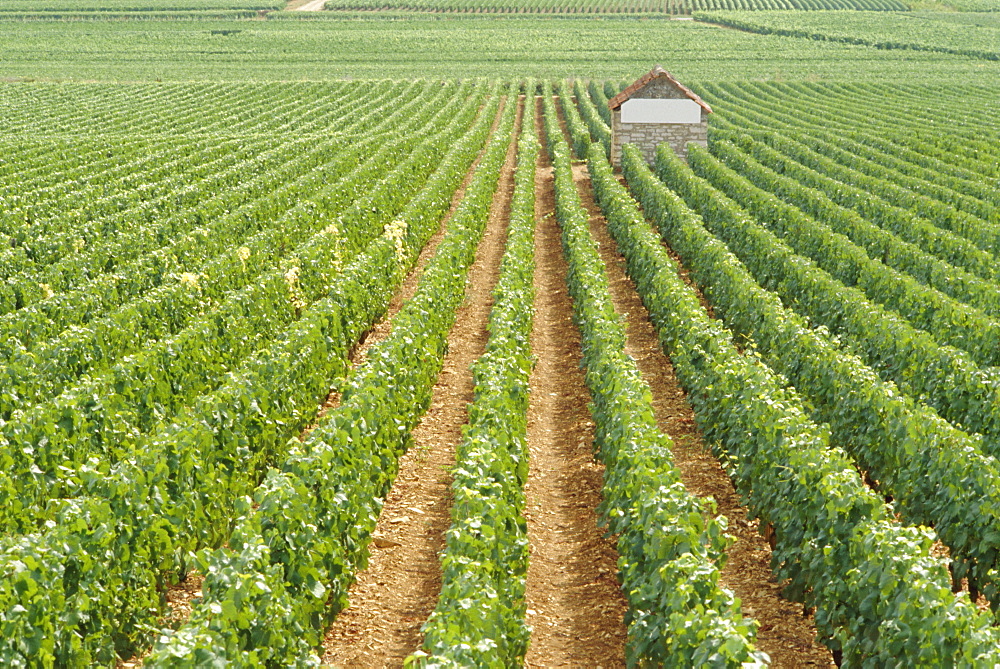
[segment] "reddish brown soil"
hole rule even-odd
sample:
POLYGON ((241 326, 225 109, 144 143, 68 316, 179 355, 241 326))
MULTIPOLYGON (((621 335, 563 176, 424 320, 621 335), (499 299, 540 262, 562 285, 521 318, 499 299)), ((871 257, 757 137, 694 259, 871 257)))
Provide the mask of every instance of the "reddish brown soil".
MULTIPOLYGON (((531 460, 527 492, 528 537, 531 553, 527 583, 528 622, 534 628, 525 664, 530 667, 624 667, 624 602, 616 577, 617 554, 612 543, 597 527, 596 508, 601 498, 603 467, 594 461, 592 446, 594 426, 587 406, 590 399, 582 374, 579 334, 571 319, 572 305, 566 286, 567 267, 562 254, 559 231, 553 215, 552 168, 544 151, 536 173, 536 311, 531 343, 537 362, 531 378, 528 437, 531 460)), ((544 136, 540 122, 536 122, 540 138, 544 136)))
POLYGON ((361 571, 349 594, 351 605, 341 613, 327 632, 323 662, 337 666, 362 667, 397 666, 422 643, 420 628, 436 604, 441 584, 439 555, 444 547, 444 534, 450 523, 450 488, 455 446, 461 438, 468 404, 473 398, 473 383, 470 366, 483 353, 488 335, 486 325, 504 248, 517 146, 511 142, 485 234, 471 269, 466 303, 461 307, 449 338, 449 348, 427 413, 413 433, 414 445, 401 459, 399 473, 387 499, 376 527, 368 569, 361 571))
MULTIPOLYGON (((184 580, 171 587, 166 594, 167 606, 168 613, 161 623, 166 627, 177 628, 190 618, 192 610, 192 600, 201 596, 202 586, 204 578, 200 573, 191 571, 184 580)), ((121 669, 128 669, 141 666, 146 653, 126 660, 118 662, 116 666, 121 669)))
POLYGON ((632 282, 625 273, 625 262, 607 231, 605 221, 593 199, 589 174, 585 164, 574 165, 574 176, 583 202, 591 214, 590 225, 606 267, 616 310, 625 316, 627 335, 627 351, 636 361, 652 392, 654 408, 660 428, 674 441, 673 454, 685 487, 695 495, 715 498, 719 513, 729 520, 729 533, 737 539, 727 552, 728 561, 721 573, 720 582, 740 597, 744 614, 759 621, 758 647, 770 655, 774 667, 834 667, 830 650, 815 640, 816 630, 812 616, 804 616, 801 605, 785 600, 780 596, 781 586, 775 581, 769 566, 771 549, 758 531, 758 521, 748 519, 729 478, 713 454, 707 449, 695 424, 693 412, 675 375, 670 361, 660 348, 655 330, 632 282))

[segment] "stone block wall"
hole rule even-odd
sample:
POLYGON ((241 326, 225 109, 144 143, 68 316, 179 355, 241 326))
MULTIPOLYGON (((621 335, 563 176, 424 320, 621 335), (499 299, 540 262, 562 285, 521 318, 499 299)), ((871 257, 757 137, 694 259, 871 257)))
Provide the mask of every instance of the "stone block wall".
POLYGON ((693 142, 708 147, 707 120, 706 111, 701 112, 701 122, 696 124, 633 124, 621 122, 621 109, 612 111, 612 136, 611 159, 614 166, 620 166, 622 145, 628 143, 635 144, 643 154, 649 164, 654 163, 656 148, 661 143, 667 142, 682 159, 687 160, 687 142, 693 142))

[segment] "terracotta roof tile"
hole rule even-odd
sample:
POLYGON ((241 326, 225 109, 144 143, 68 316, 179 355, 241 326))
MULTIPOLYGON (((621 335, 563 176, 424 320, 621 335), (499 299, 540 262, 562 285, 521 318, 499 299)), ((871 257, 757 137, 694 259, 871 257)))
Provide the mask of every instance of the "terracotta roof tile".
POLYGON ((679 90, 709 113, 713 113, 711 107, 696 94, 677 80, 661 66, 658 65, 635 82, 624 89, 609 101, 609 108, 613 110, 620 108, 623 103, 631 98, 633 94, 637 92, 654 80, 660 78, 665 78, 679 90))

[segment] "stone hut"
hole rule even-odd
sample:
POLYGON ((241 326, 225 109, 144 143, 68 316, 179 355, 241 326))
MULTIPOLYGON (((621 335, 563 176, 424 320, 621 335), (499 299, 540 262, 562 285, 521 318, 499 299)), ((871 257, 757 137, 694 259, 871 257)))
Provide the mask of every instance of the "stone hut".
POLYGON ((649 163, 654 161, 656 147, 662 142, 667 142, 682 159, 687 158, 687 142, 694 142, 707 147, 708 114, 712 113, 710 106, 661 67, 657 66, 610 100, 609 105, 612 114, 611 157, 612 164, 618 168, 620 164, 622 144, 632 143, 640 149, 649 163))

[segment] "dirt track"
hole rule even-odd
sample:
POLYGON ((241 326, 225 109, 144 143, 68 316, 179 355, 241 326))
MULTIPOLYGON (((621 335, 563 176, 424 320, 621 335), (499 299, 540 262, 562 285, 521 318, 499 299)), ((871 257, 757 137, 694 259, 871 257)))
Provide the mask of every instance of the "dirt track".
POLYGON ((295 2, 291 3, 288 8, 294 11, 322 11, 326 0, 307 0, 305 3, 299 6, 292 6, 298 3, 295 2))
POLYGON ((517 143, 511 142, 486 230, 470 272, 465 304, 460 308, 449 338, 449 348, 426 415, 413 433, 413 447, 400 459, 400 469, 377 524, 368 568, 360 573, 349 594, 350 606, 340 614, 326 635, 324 665, 364 667, 400 666, 406 657, 421 646, 421 627, 436 604, 441 585, 439 556, 445 545, 444 534, 450 523, 450 471, 455 463, 455 448, 462 435, 467 405, 473 398, 472 363, 483 353, 488 335, 486 326, 505 243, 517 143))
MULTIPOLYGON (((588 407, 590 396, 583 379, 579 333, 572 319, 572 303, 565 280, 568 268, 562 252, 559 229, 554 217, 554 197, 551 165, 544 151, 536 172, 536 310, 532 346, 537 362, 531 381, 528 432, 530 455, 529 481, 526 487, 528 534, 531 552, 527 583, 528 622, 534 628, 525 664, 530 667, 624 667, 625 603, 616 578, 618 557, 611 540, 597 527, 596 509, 601 497, 603 468, 593 457, 594 426, 588 407)), ((536 125, 540 138, 545 138, 540 121, 536 125)))

